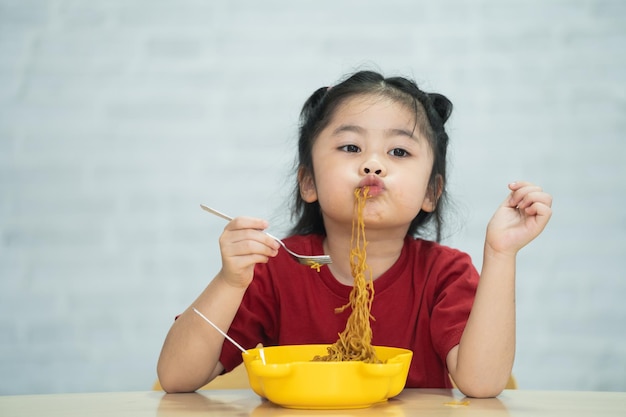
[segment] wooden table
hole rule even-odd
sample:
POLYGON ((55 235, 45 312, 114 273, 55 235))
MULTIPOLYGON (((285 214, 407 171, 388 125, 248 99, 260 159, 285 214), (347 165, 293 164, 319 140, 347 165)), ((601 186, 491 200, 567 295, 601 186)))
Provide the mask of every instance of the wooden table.
POLYGON ((384 417, 401 416, 543 416, 626 416, 626 392, 582 392, 507 390, 495 399, 466 399, 457 390, 421 389, 406 389, 398 396, 386 402, 365 409, 347 410, 292 410, 280 407, 260 398, 250 390, 212 390, 186 394, 167 394, 155 391, 143 392, 121 392, 82 394, 67 394, 0 396, 0 416, 7 417, 101 416, 132 417, 150 416, 169 417, 192 416, 293 416, 380 416, 384 417))

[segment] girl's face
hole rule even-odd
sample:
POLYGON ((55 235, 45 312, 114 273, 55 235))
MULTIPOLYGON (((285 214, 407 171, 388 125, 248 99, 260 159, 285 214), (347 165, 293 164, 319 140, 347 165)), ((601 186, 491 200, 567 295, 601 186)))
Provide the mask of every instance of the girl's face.
POLYGON ((432 211, 434 206, 428 187, 433 163, 432 151, 428 141, 416 126, 414 112, 404 105, 383 96, 373 95, 363 95, 349 98, 337 108, 328 126, 320 132, 312 148, 313 174, 305 173, 300 176, 300 189, 302 198, 307 202, 319 201, 327 232, 333 227, 351 227, 354 202, 354 189, 369 186, 369 195, 364 212, 365 224, 368 229, 383 229, 396 228, 406 234, 410 223, 421 210, 432 211))

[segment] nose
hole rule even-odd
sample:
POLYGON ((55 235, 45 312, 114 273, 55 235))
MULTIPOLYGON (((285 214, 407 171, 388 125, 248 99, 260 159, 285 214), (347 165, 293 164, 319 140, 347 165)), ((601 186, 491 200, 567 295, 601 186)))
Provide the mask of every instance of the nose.
POLYGON ((378 159, 374 158, 370 158, 364 162, 361 167, 361 171, 366 175, 373 174, 380 176, 385 174, 385 169, 378 159))
MULTIPOLYGON (((364 171, 365 174, 369 174, 372 170, 370 168, 366 167, 365 166, 364 171)), ((382 170, 380 169, 378 169, 374 171, 373 172, 377 175, 380 175, 382 172, 382 170)))

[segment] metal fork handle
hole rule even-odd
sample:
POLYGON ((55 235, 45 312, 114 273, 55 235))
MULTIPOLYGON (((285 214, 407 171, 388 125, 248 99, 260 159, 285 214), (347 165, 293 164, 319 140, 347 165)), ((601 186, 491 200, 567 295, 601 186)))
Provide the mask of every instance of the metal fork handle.
POLYGON ((204 210, 224 219, 228 221, 232 221, 234 219, 233 218, 221 212, 202 204, 200 204, 200 207, 204 210))
POLYGON ((289 253, 295 256, 302 256, 293 252, 283 243, 281 239, 278 238, 267 232, 264 232, 265 234, 276 241, 289 253))
MULTIPOLYGON (((291 255, 298 260, 299 263, 310 266, 319 270, 319 266, 325 264, 329 264, 333 262, 328 255, 317 255, 307 256, 298 254, 294 252, 287 247, 282 240, 274 236, 269 233, 264 231, 265 234, 276 241, 291 255)), ((200 207, 204 210, 217 216, 228 221, 234 220, 233 218, 219 211, 204 205, 200 203, 200 207)))
MULTIPOLYGON (((232 221, 234 219, 233 218, 219 211, 207 206, 200 204, 200 205, 202 209, 220 217, 228 221, 232 221)), ((275 240, 288 252, 294 255, 296 254, 292 252, 292 251, 288 249, 284 243, 278 238, 274 236, 267 232, 264 232, 266 235, 275 240)))

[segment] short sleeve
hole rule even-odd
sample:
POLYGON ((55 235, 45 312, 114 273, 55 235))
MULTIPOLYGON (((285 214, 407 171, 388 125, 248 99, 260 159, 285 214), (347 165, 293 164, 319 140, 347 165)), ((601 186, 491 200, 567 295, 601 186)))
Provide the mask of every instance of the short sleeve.
POLYGON ((433 272, 438 276, 432 309, 431 326, 431 336, 435 350, 444 364, 447 356, 451 349, 459 343, 467 322, 473 303, 479 278, 479 274, 473 264, 469 255, 453 249, 447 248, 438 258, 433 272))

